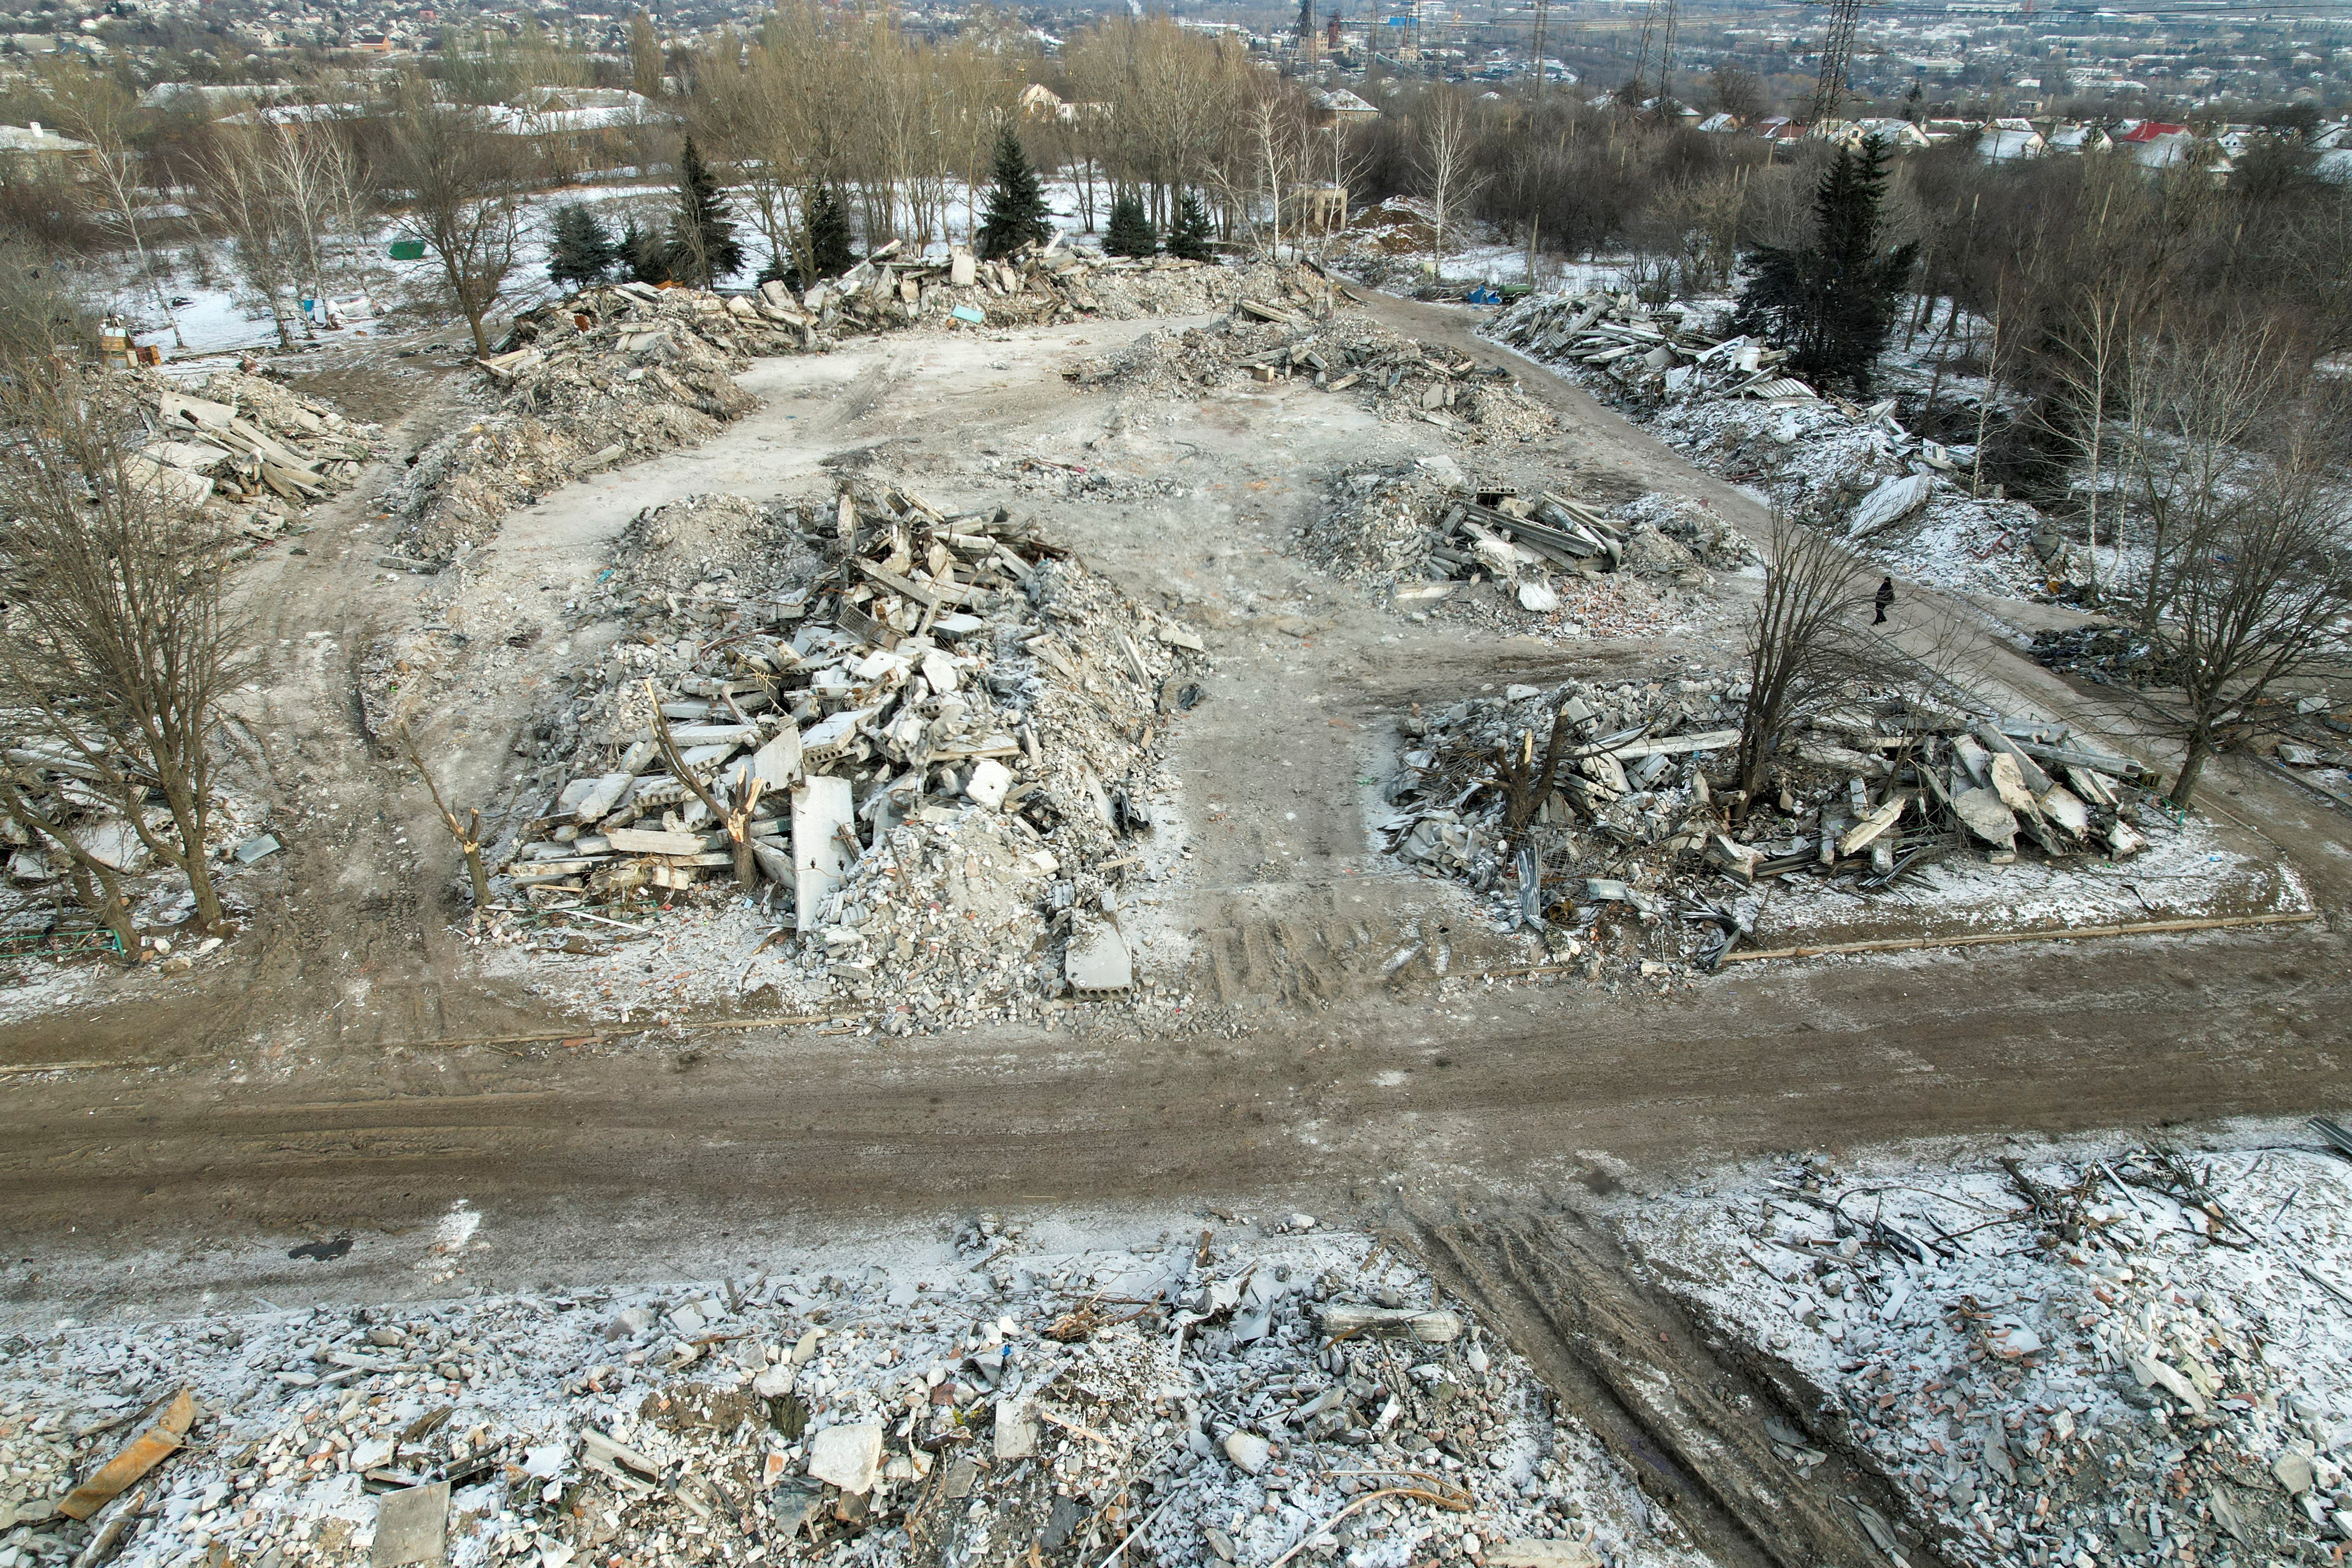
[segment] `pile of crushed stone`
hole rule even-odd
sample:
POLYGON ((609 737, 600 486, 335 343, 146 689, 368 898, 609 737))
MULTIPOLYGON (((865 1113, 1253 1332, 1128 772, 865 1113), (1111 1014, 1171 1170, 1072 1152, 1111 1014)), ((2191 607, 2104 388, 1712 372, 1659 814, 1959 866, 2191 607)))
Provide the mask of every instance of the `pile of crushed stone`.
MULTIPOLYGON (((1194 632, 1128 599, 998 508, 951 515, 877 482, 844 488, 830 503, 756 503, 728 496, 690 498, 643 513, 619 541, 599 595, 631 627, 532 727, 542 761, 518 811, 530 825, 497 848, 495 896, 531 913, 491 921, 483 939, 581 971, 583 1004, 605 1017, 659 1005, 619 977, 639 956, 623 951, 661 910, 698 898, 757 908, 709 933, 723 946, 750 936, 753 951, 710 961, 734 996, 766 990, 788 1008, 872 1004, 896 1033, 964 1007, 1034 1010, 1046 997, 1127 991, 1133 979, 1121 890, 1181 860, 1174 779, 1160 763, 1168 726, 1201 698, 1202 641, 1194 632), (677 773, 659 738, 663 728, 691 780, 677 773)), ((429 675, 438 634, 421 631, 375 651, 373 668, 429 675)), ((393 680, 372 682, 378 727, 396 727, 393 680)))
MULTIPOLYGON (((28 1563, 110 1560, 126 1568, 207 1562, 354 1568, 373 1561, 565 1565, 806 1561, 843 1568, 1012 1560, 1065 1568, 1124 1557, 1181 1568, 1299 1558, 1357 1568, 1415 1562, 1576 1568, 1697 1563, 1660 1533, 1631 1476, 1551 1401, 1526 1362, 1369 1236, 1322 1229, 1311 1217, 1072 1250, 984 1215, 886 1265, 824 1254, 719 1280, 430 1299, 341 1310, 223 1312, 158 1325, 47 1326, 9 1339, 0 1367, 0 1525, 17 1524, 6 1550, 28 1563), (159 1429, 141 1472, 117 1489, 103 1463, 159 1429)), ((482 1216, 459 1205, 433 1243, 434 1281, 462 1279, 482 1216)))
POLYGON ((1529 442, 1559 426, 1556 414, 1521 391, 1507 368, 1486 367, 1404 338, 1343 304, 1328 290, 1315 306, 1245 299, 1223 320, 1206 327, 1150 332, 1111 353, 1083 361, 1065 371, 1065 378, 1082 387, 1145 401, 1182 396, 1245 381, 1279 384, 1302 380, 1325 392, 1349 395, 1385 420, 1426 422, 1467 443, 1529 442))
POLYGON ((1719 335, 1711 311, 1680 301, 1651 308, 1627 293, 1531 296, 1496 315, 1485 333, 1578 377, 1716 474, 1760 488, 1780 510, 1851 541, 1858 551, 1916 581, 2008 596, 2047 595, 2056 584, 2088 581, 2089 564, 2030 504, 1970 493, 1967 468, 1974 447, 1950 447, 1912 435, 1896 420, 1891 397, 1864 408, 1784 374, 1783 356, 1754 338, 1719 335))
POLYGON ((1366 587, 1410 616, 1464 619, 1511 632, 1567 637, 1653 636, 1687 619, 1703 606, 1711 570, 1737 570, 1755 558, 1743 536, 1702 508, 1649 496, 1612 510, 1545 491, 1530 499, 1506 486, 1479 488, 1451 459, 1423 459, 1412 465, 1340 476, 1324 506, 1301 531, 1301 552, 1336 575, 1366 587))

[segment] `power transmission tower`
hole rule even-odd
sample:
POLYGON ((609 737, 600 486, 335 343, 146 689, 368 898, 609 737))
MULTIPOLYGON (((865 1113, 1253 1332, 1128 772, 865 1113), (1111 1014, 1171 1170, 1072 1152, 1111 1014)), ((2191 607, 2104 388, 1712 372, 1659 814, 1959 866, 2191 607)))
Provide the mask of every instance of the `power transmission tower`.
POLYGON ((1678 12, 1678 0, 1649 0, 1643 20, 1634 79, 1637 109, 1641 89, 1648 85, 1646 73, 1654 42, 1661 66, 1656 93, 1662 116, 1664 112, 1671 75, 1671 60, 1674 36, 1678 12))
POLYGON ((1828 0, 1831 12, 1811 110, 1811 121, 1816 127, 1837 117, 1845 93, 1852 48, 1863 0, 1828 0))
POLYGON ((1542 97, 1548 85, 1545 63, 1549 0, 1536 0, 1532 52, 1536 69, 1538 96, 1542 97))

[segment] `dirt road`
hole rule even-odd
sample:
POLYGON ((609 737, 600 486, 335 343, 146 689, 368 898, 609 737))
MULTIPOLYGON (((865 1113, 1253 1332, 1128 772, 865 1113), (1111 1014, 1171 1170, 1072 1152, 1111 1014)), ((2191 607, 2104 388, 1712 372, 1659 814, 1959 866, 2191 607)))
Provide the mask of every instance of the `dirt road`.
POLYGON ((2343 1026, 2352 987, 2339 939, 2308 935, 2123 944, 1748 974, 1657 999, 1522 986, 1291 1012, 1239 1039, 961 1033, 908 1043, 809 1032, 707 1041, 695 1053, 394 1050, 273 1071, 249 1060, 13 1083, 4 1100, 0 1184, 13 1292, 58 1290, 96 1310, 131 1290, 152 1307, 296 1276, 328 1292, 401 1289, 415 1249, 395 1240, 465 1198, 492 1215, 498 1248, 473 1280, 512 1287, 648 1268, 722 1272, 753 1249, 877 1221, 1065 1203, 1282 1205, 1328 1215, 1401 1184, 1416 1195, 1499 1191, 1535 1199, 1620 1180, 1668 1183, 1688 1163, 1727 1155, 2012 1130, 2023 1134, 2303 1111, 2352 1101, 2343 1026), (361 1243, 332 1268, 289 1266, 287 1246, 349 1230, 361 1243))

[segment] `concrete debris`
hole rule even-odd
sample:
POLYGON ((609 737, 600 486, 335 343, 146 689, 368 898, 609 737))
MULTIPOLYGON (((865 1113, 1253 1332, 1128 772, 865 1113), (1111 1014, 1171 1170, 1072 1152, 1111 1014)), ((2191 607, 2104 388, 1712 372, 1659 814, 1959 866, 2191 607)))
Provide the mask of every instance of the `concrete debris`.
POLYGON ((1602 637, 1654 635, 1696 614, 1712 566, 1743 564, 1746 542, 1699 507, 1677 508, 1652 497, 1613 509, 1546 490, 1526 497, 1507 487, 1481 489, 1450 464, 1437 472, 1427 463, 1341 476, 1300 536, 1303 553, 1336 574, 1382 594, 1403 614, 1471 619, 1508 630, 1602 637))
POLYGON ((1675 1201, 1628 1207, 1620 1218, 1627 1246, 1693 1302, 1711 1334, 1789 1363, 1793 1375, 1827 1394, 1821 1437, 1885 1468, 1927 1532, 1962 1548, 1947 1554, 2000 1568, 2084 1563, 2328 1561, 2352 1534, 2352 1387, 2342 1351, 2347 1328, 2345 1165, 2329 1155, 2258 1137, 2256 1146, 2198 1150, 2083 1142, 2028 1164, 2014 1159, 1946 1164, 1893 1152, 1853 1166, 1820 1155, 1729 1173, 1675 1201))
MULTIPOLYGON (((1063 992, 1122 993, 1133 984, 1133 955, 1118 929, 1122 892, 1157 879, 1186 853, 1160 749, 1184 693, 1208 668, 1198 634, 1122 596, 1000 508, 950 514, 888 484, 858 482, 819 502, 752 504, 732 497, 694 497, 646 511, 625 534, 595 614, 629 625, 537 725, 551 768, 517 796, 523 826, 496 848, 494 889, 509 910, 485 939, 592 969, 661 927, 660 912, 697 902, 744 913, 761 927, 757 952, 709 954, 710 972, 774 994, 786 1011, 871 1004, 898 1034, 980 1007, 1031 1007, 1063 992), (733 819, 738 813, 756 885, 739 887, 733 819), (677 776, 657 742, 656 710, 691 778, 677 776)), ((380 649, 368 685, 372 722, 394 726, 395 685, 428 671, 447 635, 425 632, 380 649)), ((625 986, 598 985, 595 1002, 615 1016, 645 1004, 625 986)))
POLYGON ((1855 690, 1847 707, 1818 716, 1783 749, 1771 795, 1736 814, 1728 771, 1738 743, 1745 690, 1728 679, 1521 687, 1400 721, 1402 766, 1384 793, 1391 811, 1374 824, 1389 851, 1427 873, 1462 881, 1485 898, 1498 931, 1532 924, 1556 952, 1578 958, 1592 949, 1598 976, 1612 929, 1636 923, 1658 960, 1710 963, 1752 929, 1765 882, 1828 877, 1856 892, 1878 892, 1932 865, 1976 855, 1971 844, 2010 858, 2021 833, 2053 867, 2120 858, 2146 843, 2133 829, 2147 807, 2137 763, 2084 746, 2062 724, 1979 722, 1904 692, 1855 690), (2078 788, 2055 781, 2035 757, 2056 759, 2078 788), (1560 751, 1544 777, 1556 720, 1560 751))
POLYGON ((1710 310, 1678 301, 1653 308, 1625 292, 1532 296, 1495 317, 1487 334, 1585 382, 1705 467, 1734 481, 1756 485, 1782 510, 1807 523, 1851 537, 1864 552, 1919 581, 2011 596, 2050 597, 2051 585, 2087 582, 2088 565, 2025 503, 1971 494, 1969 466, 1976 452, 1920 438, 1902 426, 1892 397, 1864 406, 1828 395, 1785 374, 1782 355, 1752 338, 1723 335, 1709 325, 1710 310))
POLYGON ((134 399, 152 438, 129 456, 130 470, 191 503, 223 512, 249 541, 244 555, 277 538, 309 531, 301 521, 310 508, 352 487, 365 467, 375 460, 379 426, 351 421, 323 402, 296 395, 272 380, 233 371, 215 371, 197 385, 200 396, 151 371, 130 371, 108 379, 110 389, 134 399))
POLYGON ((450 1495, 448 1481, 439 1480, 386 1492, 378 1499, 376 1525, 371 1551, 372 1568, 439 1568, 446 1560, 447 1517, 450 1495))
MULTIPOLYGON (((184 876, 153 856, 139 828, 164 841, 176 842, 177 827, 161 789, 147 790, 139 802, 140 824, 124 816, 118 799, 93 782, 104 775, 89 758, 68 752, 47 736, 7 730, 11 716, 0 713, 0 763, 14 775, 30 805, 94 858, 122 873, 122 895, 137 926, 159 933, 184 921, 194 911, 194 897, 184 876)), ((72 884, 76 865, 64 850, 10 817, 0 816, 0 859, 10 885, 39 892, 0 918, 0 970, 88 953, 96 917, 79 910, 61 923, 57 900, 72 884)), ((205 847, 225 905, 242 912, 247 902, 236 886, 237 874, 279 848, 274 837, 257 832, 268 807, 226 784, 215 773, 205 847)), ((144 776, 134 755, 116 752, 105 766, 131 779, 144 776)))
POLYGON ((1557 415, 1522 392, 1507 367, 1480 367, 1472 360, 1399 336, 1336 297, 1313 274, 1302 274, 1284 296, 1299 309, 1279 310, 1244 300, 1227 319, 1206 327, 1146 333, 1112 353, 1081 362, 1064 372, 1066 379, 1090 390, 1148 399, 1188 396, 1207 389, 1243 383, 1305 385, 1349 398, 1385 420, 1429 423, 1465 443, 1522 442, 1558 428, 1557 415))
POLYGON ((755 355, 800 351, 805 340, 798 329, 737 311, 714 293, 627 283, 595 289, 519 318, 508 351, 481 362, 488 384, 473 390, 484 415, 425 445, 385 494, 384 502, 400 521, 402 554, 432 563, 456 559, 496 535, 506 514, 596 468, 700 443, 757 405, 732 379, 755 355))
POLYGON ((12 1561, 65 1563, 105 1529, 56 1514, 75 1469, 110 1452, 158 1372, 192 1384, 194 1426, 112 1537, 121 1568, 207 1563, 362 1565, 513 1563, 533 1568, 774 1562, 901 1568, 928 1562, 1097 1563, 1111 1555, 1175 1568, 1274 1561, 1295 1549, 1314 1563, 1465 1562, 1464 1539, 1513 1542, 1535 1568, 1697 1562, 1663 1534, 1633 1479, 1487 1330, 1435 1300, 1432 1281, 1361 1232, 1277 1226, 1163 1231, 1073 1250, 984 1214, 926 1240, 839 1247, 721 1279, 576 1292, 555 1288, 306 1310, 211 1311, 182 1321, 26 1328, 0 1360, 0 1523, 12 1561), (1460 1324, 1444 1342, 1326 1336, 1317 1320, 1368 1296, 1460 1324))
POLYGON ((485 416, 425 446, 384 499, 403 522, 402 554, 425 563, 452 561, 495 535, 505 514, 590 471, 702 442, 757 402, 731 379, 755 357, 826 350, 845 338, 922 325, 942 330, 1208 312, 1249 292, 1323 300, 1332 286, 1305 267, 1227 267, 1165 258, 1141 262, 1060 251, 1007 261, 931 263, 899 259, 893 246, 796 296, 776 281, 745 296, 630 282, 597 287, 520 315, 500 352, 477 362, 488 384, 476 389, 485 416), (973 281, 955 282, 969 265, 973 281))

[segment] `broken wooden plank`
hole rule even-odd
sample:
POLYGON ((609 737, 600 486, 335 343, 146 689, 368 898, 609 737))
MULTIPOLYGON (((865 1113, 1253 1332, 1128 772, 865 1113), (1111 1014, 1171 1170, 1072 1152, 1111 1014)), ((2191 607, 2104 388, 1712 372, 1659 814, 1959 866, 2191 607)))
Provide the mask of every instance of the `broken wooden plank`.
POLYGON ((155 1424, 141 1433, 58 1504, 58 1512, 76 1521, 87 1521, 104 1504, 150 1472, 180 1447, 194 1419, 195 1406, 192 1389, 183 1388, 164 1405, 155 1424))

